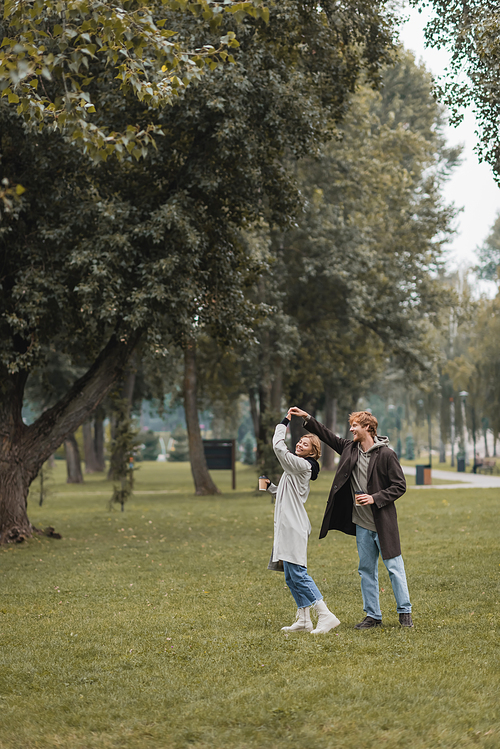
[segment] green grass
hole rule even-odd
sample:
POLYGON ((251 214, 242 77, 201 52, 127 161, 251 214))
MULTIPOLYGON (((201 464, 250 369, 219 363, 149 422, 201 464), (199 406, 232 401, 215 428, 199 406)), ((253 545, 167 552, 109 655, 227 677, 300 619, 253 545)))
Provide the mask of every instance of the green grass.
POLYGON ((332 475, 320 474, 307 505, 314 530, 309 545, 309 569, 342 625, 326 636, 282 635, 280 627, 293 621, 295 609, 282 575, 266 570, 272 542, 272 507, 267 494, 254 493, 255 475, 251 469, 240 467, 237 493, 229 490, 229 472, 213 473, 224 494, 215 498, 195 498, 187 464, 143 464, 137 474, 137 492, 123 513, 106 507, 111 488, 102 478, 90 477, 83 486, 64 485, 63 464, 57 464, 51 493, 42 508, 30 503, 30 518, 38 528, 51 524, 64 536, 60 541, 39 536, 22 545, 0 549, 0 748, 5 749, 181 749, 368 749, 372 747, 425 749, 477 747, 496 749, 500 746, 498 634, 500 565, 498 524, 499 490, 411 492, 398 502, 403 551, 414 609, 415 630, 400 630, 385 568, 380 571, 384 629, 359 633, 352 626, 363 617, 354 538, 333 532, 319 543, 317 535, 332 475))

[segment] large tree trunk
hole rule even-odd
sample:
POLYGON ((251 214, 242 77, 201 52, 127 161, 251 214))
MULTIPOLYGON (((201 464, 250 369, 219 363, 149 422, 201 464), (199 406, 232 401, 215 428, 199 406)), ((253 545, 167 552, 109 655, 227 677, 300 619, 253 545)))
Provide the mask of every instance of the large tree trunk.
MULTIPOLYGON (((337 426, 337 399, 332 396, 328 388, 325 393, 325 426, 331 431, 336 434, 337 426)), ((326 471, 335 471, 335 459, 336 455, 333 449, 323 443, 322 450, 322 469, 326 471)))
POLYGON ((27 515, 27 498, 29 487, 43 464, 68 436, 75 431, 108 393, 117 377, 121 374, 139 338, 139 332, 131 338, 113 336, 91 367, 53 407, 47 410, 30 426, 24 424, 21 416, 24 390, 27 378, 27 372, 10 373, 0 370, 0 378, 3 386, 0 392, 0 543, 7 542, 31 535, 33 529, 27 515))
POLYGON ((84 483, 81 467, 81 460, 79 448, 74 434, 70 434, 65 440, 64 443, 67 471, 67 483, 84 483))
POLYGON ((99 470, 97 461, 97 457, 95 449, 95 441, 92 432, 92 421, 89 419, 82 424, 82 429, 84 449, 85 473, 88 474, 93 474, 99 470))
POLYGON ((104 448, 105 444, 104 431, 104 420, 105 414, 104 410, 101 406, 96 409, 94 419, 94 450, 96 458, 96 471, 101 472, 105 471, 105 459, 104 448))
POLYGON ((36 475, 32 467, 25 461, 21 443, 28 429, 21 417, 24 388, 27 378, 27 372, 19 372, 9 376, 5 373, 3 395, 0 406, 0 542, 18 542, 31 535, 32 527, 27 516, 27 498, 30 485, 36 475))
POLYGON ((199 422, 197 399, 197 389, 196 356, 194 343, 189 343, 184 352, 185 367, 184 376, 184 405, 189 445, 189 452, 191 469, 195 486, 195 494, 200 495, 211 495, 220 493, 209 473, 204 453, 203 444, 199 422))
MULTIPOLYGON (((133 401, 133 396, 136 379, 136 368, 131 361, 130 366, 124 374, 123 383, 120 393, 120 397, 126 405, 124 411, 121 412, 127 421, 130 417, 133 401)), ((111 441, 113 445, 108 474, 108 479, 113 480, 116 467, 122 465, 125 457, 123 451, 115 442, 120 425, 117 421, 116 412, 111 418, 111 441)))

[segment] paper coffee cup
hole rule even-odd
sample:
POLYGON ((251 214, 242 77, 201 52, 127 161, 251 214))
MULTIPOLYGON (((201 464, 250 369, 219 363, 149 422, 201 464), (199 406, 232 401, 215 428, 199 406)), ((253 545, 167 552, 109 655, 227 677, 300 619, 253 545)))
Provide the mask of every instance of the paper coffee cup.
POLYGON ((355 492, 355 502, 357 506, 359 503, 358 498, 364 493, 362 492, 355 492))
POLYGON ((259 476, 259 490, 263 491, 267 490, 268 486, 268 481, 267 477, 263 476, 259 476))

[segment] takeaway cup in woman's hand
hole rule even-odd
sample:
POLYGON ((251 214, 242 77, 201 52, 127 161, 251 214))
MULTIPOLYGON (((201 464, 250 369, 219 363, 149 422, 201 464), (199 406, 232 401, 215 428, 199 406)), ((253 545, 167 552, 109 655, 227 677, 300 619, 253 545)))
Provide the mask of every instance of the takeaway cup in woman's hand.
POLYGON ((267 476, 263 475, 259 477, 259 490, 264 491, 266 491, 270 483, 271 483, 269 478, 267 476))

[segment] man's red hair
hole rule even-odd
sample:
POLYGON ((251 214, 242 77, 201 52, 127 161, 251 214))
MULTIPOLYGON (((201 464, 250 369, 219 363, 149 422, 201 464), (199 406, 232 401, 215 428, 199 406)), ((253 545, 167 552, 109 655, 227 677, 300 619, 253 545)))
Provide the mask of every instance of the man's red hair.
POLYGON ((374 415, 367 411, 359 411, 350 414, 349 418, 349 422, 352 427, 353 422, 357 422, 361 427, 367 429, 374 438, 377 435, 378 421, 374 415))

